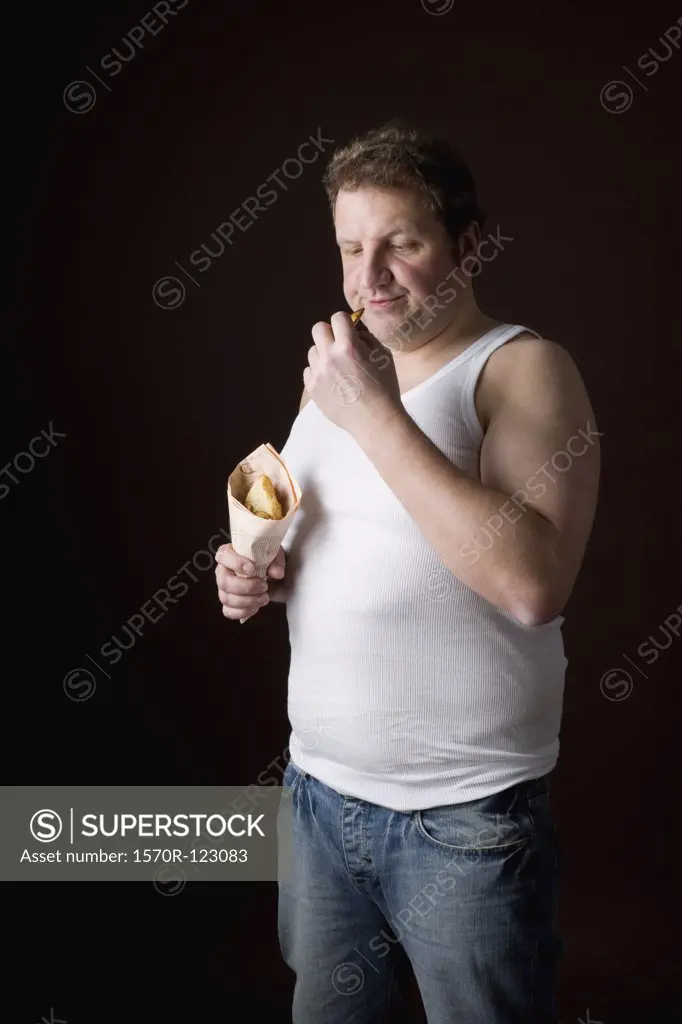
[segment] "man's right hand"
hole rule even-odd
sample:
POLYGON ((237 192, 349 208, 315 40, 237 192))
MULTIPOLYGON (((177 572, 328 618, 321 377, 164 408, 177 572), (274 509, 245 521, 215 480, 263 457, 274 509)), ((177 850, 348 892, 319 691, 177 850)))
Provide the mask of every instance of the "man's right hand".
POLYGON ((281 580, 284 576, 286 561, 284 549, 280 546, 275 558, 268 568, 266 581, 258 577, 246 578, 236 575, 236 573, 255 573, 255 566, 252 561, 236 554, 231 543, 220 545, 215 556, 217 564, 215 572, 219 598, 224 616, 229 619, 244 620, 256 614, 258 610, 269 602, 268 587, 268 580, 281 580))

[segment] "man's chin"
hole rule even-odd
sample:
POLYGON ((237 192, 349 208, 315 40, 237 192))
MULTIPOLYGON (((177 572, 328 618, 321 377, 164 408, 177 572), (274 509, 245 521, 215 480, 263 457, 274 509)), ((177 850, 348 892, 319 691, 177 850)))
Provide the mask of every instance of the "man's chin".
POLYGON ((366 310, 363 316, 363 322, 376 338, 388 338, 393 331, 407 320, 411 309, 403 302, 397 302, 384 309, 366 310))
POLYGON ((396 303, 394 311, 390 309, 368 312, 362 317, 363 322, 372 335, 383 344, 390 348, 397 348, 401 342, 401 336, 406 330, 409 322, 408 315, 409 311, 406 303, 396 303))

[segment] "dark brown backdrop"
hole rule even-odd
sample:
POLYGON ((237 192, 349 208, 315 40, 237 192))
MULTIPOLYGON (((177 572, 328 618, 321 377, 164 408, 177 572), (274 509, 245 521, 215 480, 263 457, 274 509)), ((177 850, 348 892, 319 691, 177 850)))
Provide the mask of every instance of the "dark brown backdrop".
MULTIPOLYGON (((297 409, 312 324, 345 307, 331 225, 320 180, 324 157, 277 191, 276 201, 202 275, 188 258, 317 129, 337 143, 398 113, 452 138, 470 161, 493 229, 513 239, 478 280, 480 302, 494 316, 527 324, 568 347, 584 375, 603 435, 603 477, 598 517, 583 573, 566 613, 565 638, 569 659, 561 758, 552 792, 564 850, 561 920, 566 946, 561 988, 562 1024, 591 1019, 611 1023, 672 1020, 678 1010, 675 841, 680 639, 648 665, 636 650, 682 602, 679 572, 679 316, 680 48, 647 77, 637 63, 682 13, 675 5, 655 2, 638 11, 605 4, 512 4, 475 0, 393 2, 241 5, 191 0, 112 78, 98 64, 153 6, 138 2, 16 10, 5 45, 16 66, 5 125, 14 184, 8 196, 14 304, 2 380, 10 424, 3 436, 3 465, 49 424, 67 436, 0 501, 4 528, 6 692, 9 704, 4 779, 15 784, 249 784, 287 745, 286 686, 289 653, 284 608, 271 606, 242 628, 222 619, 210 570, 144 635, 82 704, 67 699, 61 680, 108 639, 227 522, 224 478, 237 459, 263 441, 282 447, 297 409), (154 282, 175 273, 187 286, 177 308, 159 308, 152 296, 154 282), (95 104, 80 114, 84 88, 63 92, 78 79, 95 84, 95 104)), ((214 886, 203 882, 168 900, 148 885, 7 885, 2 890, 16 955, 10 970, 16 1019, 34 1022, 51 1011, 72 1023, 155 1020, 290 1019, 291 977, 278 955, 275 884, 214 886)))

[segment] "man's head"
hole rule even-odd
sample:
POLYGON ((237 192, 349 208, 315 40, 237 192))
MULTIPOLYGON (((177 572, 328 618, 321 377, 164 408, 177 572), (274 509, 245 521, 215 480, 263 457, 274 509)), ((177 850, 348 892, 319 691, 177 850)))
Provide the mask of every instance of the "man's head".
POLYGON ((473 177, 461 157, 447 142, 430 137, 396 119, 335 151, 325 171, 323 180, 331 208, 342 259, 344 296, 351 308, 366 307, 362 320, 377 339, 395 351, 422 346, 453 320, 462 292, 449 275, 476 249, 485 215, 478 205, 473 177), (383 306, 376 301, 382 299, 394 300, 383 306))

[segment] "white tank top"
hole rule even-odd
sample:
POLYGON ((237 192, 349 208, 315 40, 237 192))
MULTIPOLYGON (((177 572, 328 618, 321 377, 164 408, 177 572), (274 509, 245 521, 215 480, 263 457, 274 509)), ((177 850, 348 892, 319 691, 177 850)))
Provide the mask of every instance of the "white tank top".
MULTIPOLYGON (((402 812, 477 799, 549 772, 557 763, 566 661, 561 633, 562 615, 542 626, 529 626, 485 600, 447 569, 352 436, 328 420, 311 399, 297 416, 281 453, 304 492, 300 507, 283 543, 287 556, 286 610, 291 649, 288 695, 291 758, 297 766, 339 792, 402 812)), ((458 468, 478 479, 482 431, 473 398, 478 377, 491 352, 529 328, 504 324, 491 330, 426 380, 402 395, 403 406, 418 426, 458 468)))

